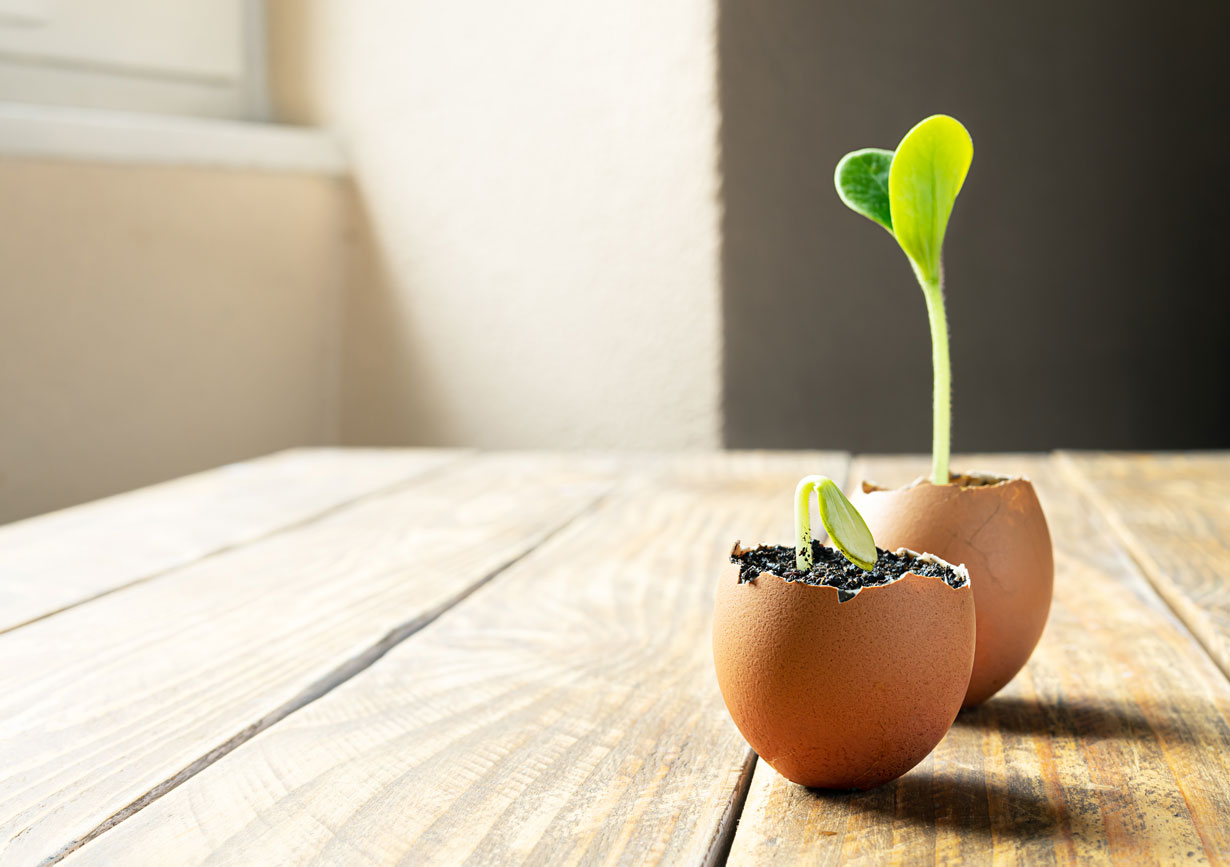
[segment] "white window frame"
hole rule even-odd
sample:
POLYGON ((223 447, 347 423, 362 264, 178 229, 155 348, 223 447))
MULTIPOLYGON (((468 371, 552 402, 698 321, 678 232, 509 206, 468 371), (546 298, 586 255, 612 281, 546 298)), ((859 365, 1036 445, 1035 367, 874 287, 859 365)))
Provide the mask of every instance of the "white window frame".
MULTIPOLYGON (((132 62, 100 35, 96 51, 91 51, 89 30, 83 33, 79 22, 74 33, 72 16, 98 18, 101 0, 0 0, 0 101, 143 113, 258 121, 269 120, 264 3, 260 0, 198 0, 197 17, 217 14, 222 35, 214 34, 217 48, 202 49, 217 53, 217 62, 186 62, 177 68, 165 51, 159 59, 160 43, 149 43, 153 57, 137 58, 132 62), (58 14, 64 36, 53 51, 39 47, 55 43, 58 14), (233 35, 236 43, 226 42, 233 35)), ((120 7, 138 34, 143 22, 153 29, 158 16, 146 16, 134 1, 120 7)), ((188 0, 143 0, 148 3, 184 3, 188 0)), ((134 37, 134 53, 140 53, 140 37, 134 37)))

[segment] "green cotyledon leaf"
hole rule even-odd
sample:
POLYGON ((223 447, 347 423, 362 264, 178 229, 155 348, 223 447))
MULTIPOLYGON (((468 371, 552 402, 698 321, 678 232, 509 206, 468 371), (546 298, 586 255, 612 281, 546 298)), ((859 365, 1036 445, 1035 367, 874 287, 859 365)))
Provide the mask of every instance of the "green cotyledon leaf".
POLYGON ((836 483, 827 478, 815 486, 817 495, 819 515, 832 543, 854 564, 866 570, 873 570, 879 556, 872 534, 861 515, 846 497, 836 483))
POLYGON ((796 488, 795 508, 796 516, 796 567, 805 572, 812 568, 813 561, 809 511, 811 491, 815 490, 820 518, 832 544, 851 562, 866 570, 873 570, 879 555, 872 535, 863 518, 846 497, 838 485, 826 476, 810 475, 802 479, 796 488))
POLYGON ((922 121, 907 133, 894 153, 888 177, 889 208, 892 220, 892 230, 900 246, 913 263, 921 280, 933 285, 939 285, 942 244, 954 203, 961 189, 972 161, 973 149, 971 136, 960 122, 948 115, 934 115, 922 121))
POLYGON ((848 153, 837 165, 834 176, 835 187, 841 201, 854 211, 874 221, 892 233, 893 229, 889 193, 889 174, 894 155, 892 151, 875 148, 866 148, 848 153))

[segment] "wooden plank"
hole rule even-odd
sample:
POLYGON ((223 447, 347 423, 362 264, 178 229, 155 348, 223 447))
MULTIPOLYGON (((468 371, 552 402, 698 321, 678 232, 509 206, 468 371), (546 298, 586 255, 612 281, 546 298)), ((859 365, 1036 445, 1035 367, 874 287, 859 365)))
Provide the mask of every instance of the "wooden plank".
POLYGON ((620 465, 611 459, 487 454, 466 459, 401 490, 365 500, 312 523, 196 563, 152 581, 113 593, 0 637, 0 862, 26 864, 57 856, 348 677, 589 507, 608 489, 620 465))
POLYGON ((1057 459, 1062 470, 1099 507, 1118 538, 1161 594, 1230 678, 1230 454, 1201 453, 1148 455, 1064 453, 1057 459))
POLYGON ((157 864, 164 862, 301 863, 315 858, 333 863, 701 863, 720 855, 748 775, 751 753, 725 713, 712 670, 710 632, 713 588, 733 540, 790 540, 792 490, 800 475, 816 471, 843 478, 845 459, 834 455, 740 455, 676 459, 649 481, 632 480, 602 505, 354 679, 278 725, 79 851, 88 861, 157 864))
MULTIPOLYGON (((826 794, 794 786, 759 762, 732 849, 730 863, 954 863, 1118 862, 1135 864, 1225 860, 1230 852, 1230 687, 1209 658, 1144 580, 1101 519, 1045 458, 961 459, 957 466, 1031 474, 1049 519, 1056 551, 1056 598, 1045 635, 1031 662, 1008 688, 980 708, 963 714, 931 757, 896 783, 863 794, 826 794)), ((869 459, 856 461, 850 477, 898 485, 926 471, 924 460, 869 459)))
POLYGON ((312 518, 355 499, 401 483, 458 458, 463 452, 438 450, 296 449, 206 472, 0 527, 0 632, 223 550, 312 518))

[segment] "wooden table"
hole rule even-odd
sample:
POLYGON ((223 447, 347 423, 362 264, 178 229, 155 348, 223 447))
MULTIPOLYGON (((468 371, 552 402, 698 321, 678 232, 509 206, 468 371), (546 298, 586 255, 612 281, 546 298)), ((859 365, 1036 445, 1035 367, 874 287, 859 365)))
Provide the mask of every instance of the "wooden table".
POLYGON ((790 540, 793 483, 806 472, 900 484, 926 470, 923 458, 855 458, 835 453, 648 455, 483 454, 453 451, 299 450, 223 469, 0 528, 0 864, 324 863, 733 863, 1073 861, 1140 863, 1230 859, 1230 456, 1069 454, 964 458, 956 466, 1031 475, 1050 519, 1056 552, 1056 596, 1047 631, 1030 665, 1002 695, 960 719, 931 757, 896 783, 862 794, 821 793, 787 783, 753 755, 727 717, 712 674, 709 639, 713 584, 733 540, 790 540))

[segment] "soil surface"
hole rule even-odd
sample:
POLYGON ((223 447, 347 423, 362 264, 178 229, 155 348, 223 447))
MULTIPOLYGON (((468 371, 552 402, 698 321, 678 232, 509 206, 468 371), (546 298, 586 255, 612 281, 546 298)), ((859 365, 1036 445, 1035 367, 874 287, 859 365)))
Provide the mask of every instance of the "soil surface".
POLYGON ((751 549, 744 549, 737 545, 731 555, 731 561, 740 565, 739 582, 746 583, 753 581, 763 572, 772 573, 789 582, 833 587, 839 591, 839 601, 843 602, 853 598, 862 589, 890 584, 909 572, 924 577, 940 578, 952 587, 959 588, 968 585, 968 576, 946 565, 906 553, 890 552, 877 547, 878 557, 873 571, 865 570, 846 559, 839 551, 812 540, 814 565, 808 572, 801 572, 796 568, 794 547, 785 546, 761 546, 751 549))
MULTIPOLYGON (((969 472, 958 474, 949 473, 949 484, 962 489, 986 487, 996 487, 1024 477, 1009 477, 979 472, 969 472)), ((869 480, 863 480, 862 485, 863 493, 870 493, 882 491, 891 491, 896 489, 883 486, 869 480)), ((928 476, 921 476, 901 489, 913 488, 923 484, 931 484, 928 476)))
POLYGON ((954 474, 950 473, 950 484, 963 488, 992 487, 1006 484, 1013 479, 992 474, 971 472, 971 473, 954 474))

